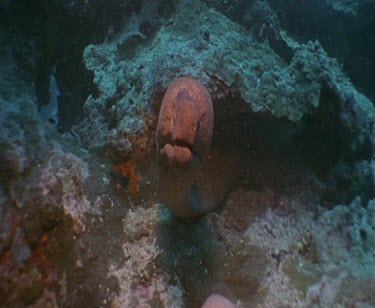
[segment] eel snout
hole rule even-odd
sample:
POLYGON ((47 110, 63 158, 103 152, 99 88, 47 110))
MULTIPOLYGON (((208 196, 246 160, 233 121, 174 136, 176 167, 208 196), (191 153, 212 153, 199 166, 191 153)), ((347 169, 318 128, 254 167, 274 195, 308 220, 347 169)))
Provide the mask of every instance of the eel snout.
POLYGON ((213 127, 213 109, 211 100, 208 92, 203 85, 191 78, 183 77, 173 82, 169 87, 164 97, 161 108, 157 128, 157 154, 159 162, 164 165, 191 166, 194 161, 202 162, 207 155, 211 143, 213 127))
POLYGON ((201 161, 200 155, 196 152, 200 137, 199 134, 200 123, 202 120, 199 111, 199 106, 197 106, 197 102, 190 97, 186 90, 177 96, 177 101, 174 107, 175 114, 173 116, 171 120, 170 127, 171 131, 167 134, 166 144, 161 144, 160 155, 160 161, 164 164, 173 164, 179 166, 191 166, 194 159, 201 161))

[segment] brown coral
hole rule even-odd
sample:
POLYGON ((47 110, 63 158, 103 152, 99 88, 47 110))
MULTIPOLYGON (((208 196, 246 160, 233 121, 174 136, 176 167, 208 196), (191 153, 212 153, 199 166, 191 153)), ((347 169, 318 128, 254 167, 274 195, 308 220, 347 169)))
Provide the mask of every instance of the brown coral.
POLYGON ((212 203, 205 202, 207 198, 202 198, 207 195, 195 183, 201 163, 206 159, 211 143, 213 131, 213 121, 214 115, 212 102, 209 94, 205 87, 194 79, 187 77, 176 79, 168 88, 163 99, 160 111, 156 135, 157 157, 160 165, 159 174, 159 188, 162 199, 174 214, 181 217, 193 217, 201 215, 213 208, 212 203))
POLYGON ((112 171, 115 173, 119 174, 127 179, 128 179, 128 187, 130 194, 134 197, 138 194, 139 190, 140 175, 138 173, 136 169, 136 166, 135 161, 131 160, 130 161, 124 162, 117 165, 113 166, 112 171))

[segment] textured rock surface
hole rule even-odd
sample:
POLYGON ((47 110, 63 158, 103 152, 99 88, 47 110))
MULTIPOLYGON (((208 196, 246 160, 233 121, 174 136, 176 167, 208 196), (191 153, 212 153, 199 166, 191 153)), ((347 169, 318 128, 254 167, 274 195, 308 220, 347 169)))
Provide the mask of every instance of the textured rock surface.
POLYGON ((268 292, 264 300, 271 306, 287 304, 291 299, 300 305, 308 307, 314 303, 319 306, 364 304, 362 305, 374 305, 375 299, 371 291, 375 287, 374 272, 374 249, 369 247, 374 243, 374 202, 370 200, 366 209, 360 206, 360 200, 356 199, 350 206, 338 206, 331 210, 321 209, 318 217, 314 218, 311 212, 299 211, 295 217, 281 216, 277 213, 272 211, 267 212, 264 218, 255 223, 246 231, 244 236, 246 242, 265 248, 269 257, 273 259, 275 269, 271 272, 270 276, 265 278, 264 284, 268 285, 268 292))
MULTIPOLYGON (((374 229, 375 119, 373 103, 351 85, 338 62, 330 58, 333 50, 350 45, 369 53, 352 53, 372 63, 371 41, 366 40, 366 10, 371 2, 344 1, 299 1, 174 1, 173 7, 168 1, 88 1, 31 1, 17 0, 0 3, 0 18, 12 7, 18 12, 0 19, 8 28, 0 27, 0 255, 0 306, 63 307, 81 306, 86 307, 201 307, 210 294, 221 294, 239 307, 318 306, 374 306, 374 229), (155 137, 158 108, 169 83, 182 76, 192 76, 206 87, 212 97, 216 118, 211 150, 195 184, 214 198, 206 199, 219 208, 192 223, 174 218, 159 200, 155 137), (37 108, 47 84, 40 89, 34 76, 47 73, 55 62, 62 95, 59 107, 76 115, 81 112, 82 95, 90 88, 91 77, 78 68, 84 63, 92 72, 98 92, 91 88, 82 120, 69 134, 62 135, 46 130, 39 118, 37 108), (132 199, 126 190, 126 179, 114 179, 111 163, 120 164, 130 160, 139 175, 139 195, 132 199), (338 23, 329 34, 317 30, 328 28, 315 12, 328 7, 346 27, 338 23), (327 43, 309 40, 330 37, 339 28, 348 41, 332 40, 329 50, 327 43), (62 8, 57 17, 45 20, 46 13, 57 8, 62 8), (303 23, 285 23, 293 15, 303 23), (82 49, 89 39, 93 44, 86 48, 82 58, 82 49), (94 43, 107 36, 104 43, 94 43)), ((367 68, 362 77, 370 84, 372 76, 367 68)))
POLYGON ((267 270, 268 260, 262 250, 254 246, 244 247, 237 236, 232 243, 233 247, 227 248, 217 236, 215 231, 217 225, 215 216, 188 224, 172 217, 166 208, 162 205, 155 204, 152 208, 146 209, 140 208, 127 214, 124 221, 125 236, 129 241, 123 246, 126 257, 126 262, 116 269, 112 269, 112 274, 122 282, 121 294, 117 300, 124 304, 131 300, 137 300, 140 305, 146 302, 161 306, 168 305, 179 307, 183 298, 187 305, 199 306, 210 295, 214 292, 220 292, 229 298, 242 299, 247 303, 260 286, 260 281, 267 270), (132 299, 131 295, 141 287, 148 290, 144 295, 132 299), (184 294, 183 289, 188 289, 193 294, 184 294), (238 255, 232 259, 233 253, 238 255), (170 284, 169 289, 164 284, 170 284), (159 293, 155 289, 160 289, 159 293))
MULTIPOLYGON (((329 57, 318 41, 299 43, 279 29, 280 25, 275 21, 269 24, 270 32, 261 39, 256 39, 244 28, 201 2, 196 0, 193 11, 186 2, 182 1, 177 4, 175 11, 168 20, 158 19, 159 25, 152 33, 144 34, 135 26, 139 16, 132 19, 121 35, 106 43, 87 46, 83 56, 87 68, 95 73, 94 81, 99 90, 99 96, 89 96, 85 104, 86 117, 80 131, 82 137, 92 149, 104 149, 113 154, 118 153, 117 149, 125 149, 121 157, 130 157, 133 151, 129 144, 148 149, 152 145, 140 140, 130 141, 131 136, 138 135, 148 127, 145 117, 161 100, 159 96, 171 81, 181 76, 192 76, 206 86, 212 97, 215 108, 222 109, 215 117, 235 115, 238 111, 236 107, 224 107, 226 100, 236 103, 241 102, 249 106, 248 113, 268 114, 277 118, 285 118, 298 123, 299 129, 293 132, 304 149, 302 155, 306 162, 321 179, 331 182, 331 188, 349 192, 343 192, 341 202, 350 202, 352 197, 361 190, 360 196, 365 199, 373 196, 374 126, 374 108, 372 102, 356 90, 341 69, 337 61, 329 57), (139 36, 135 43, 129 41, 135 35, 139 36), (207 28, 207 24, 215 24, 215 27, 207 28)), ((258 12, 253 16, 272 16, 276 20, 276 15, 269 13, 273 9, 264 1, 254 1, 249 9, 258 12)), ((327 191, 327 195, 333 196, 332 191, 327 191)))
MULTIPOLYGON (((92 134, 99 136, 108 131, 108 122, 111 118, 118 123, 126 120, 127 126, 121 128, 125 133, 134 132, 137 127, 142 127, 143 123, 139 110, 148 109, 158 87, 166 88, 170 81, 178 77, 186 75, 193 76, 208 87, 209 91, 222 96, 215 80, 219 80, 234 91, 238 91, 243 99, 255 111, 268 111, 279 117, 286 116, 292 120, 300 120, 303 114, 318 106, 320 89, 326 81, 337 87, 345 77, 338 75, 338 66, 316 47, 316 56, 313 48, 302 45, 292 64, 285 63, 267 44, 259 44, 246 34, 245 29, 230 21, 220 14, 197 1, 195 10, 191 10, 187 3, 181 2, 178 6, 175 14, 155 34, 142 38, 137 46, 139 52, 133 53, 127 47, 127 36, 135 29, 127 27, 123 35, 108 43, 88 46, 83 55, 88 69, 93 71, 95 75, 94 81, 99 87, 99 97, 91 97, 87 100, 85 108, 98 132, 92 134), (319 61, 307 62, 299 56, 302 51, 308 57, 320 57, 319 61), (215 23, 215 27, 208 30, 203 26, 208 23, 215 23), (221 33, 228 33, 224 37, 221 33)), ((100 145, 100 140, 92 140, 92 146, 100 145)))
POLYGON ((95 98, 91 96, 86 103, 87 120, 86 131, 95 138, 88 140, 92 147, 102 146, 113 122, 117 123, 117 130, 126 135, 135 133, 144 127, 145 123, 141 110, 149 110, 158 88, 166 89, 168 84, 177 77, 188 75, 193 76, 205 85, 215 97, 225 97, 226 92, 222 90, 223 84, 234 92, 238 92, 244 101, 256 112, 269 112, 277 117, 287 117, 295 122, 325 102, 321 101, 321 91, 326 87, 340 96, 341 104, 346 105, 353 91, 352 86, 340 69, 336 61, 329 58, 318 42, 310 42, 306 44, 299 44, 284 34, 279 37, 279 45, 283 45, 289 56, 285 57, 285 52, 278 54, 265 42, 260 44, 247 34, 246 30, 200 2, 196 1, 196 8, 192 11, 187 3, 181 2, 169 20, 164 22, 152 35, 142 36, 136 46, 131 48, 127 41, 130 34, 137 30, 129 24, 122 35, 107 43, 88 46, 83 54, 87 68, 95 73, 94 81, 99 89, 99 96, 95 98), (203 25, 212 23, 216 26, 208 30, 203 25), (134 48, 139 52, 132 52, 134 48))
POLYGON ((28 305, 43 306, 57 304, 57 286, 61 279, 48 254, 49 240, 52 230, 67 227, 79 235, 85 228, 84 215, 89 206, 82 187, 87 172, 86 165, 76 155, 64 153, 52 139, 53 133, 45 127, 39 117, 36 101, 35 89, 33 85, 36 67, 35 48, 35 36, 20 35, 1 27, 0 32, 0 73, 2 77, 0 84, 0 188, 0 273, 0 305, 11 306, 24 306, 28 305))
POLYGON ((5 180, 9 178, 20 176, 31 165, 33 161, 41 158, 41 151, 46 145, 38 115, 36 105, 36 97, 35 90, 32 86, 33 79, 32 72, 36 70, 35 47, 35 41, 27 37, 20 37, 8 32, 8 28, 0 27, 0 41, 1 45, 0 52, 1 81, 0 86, 0 157, 1 161, 0 172, 0 178, 5 180), (20 69, 16 69, 15 65, 19 65, 20 69))
POLYGON ((340 0, 324 0, 320 1, 308 0, 298 5, 289 1, 269 1, 270 5, 280 21, 280 26, 291 36, 300 42, 304 42, 312 38, 317 39, 331 57, 335 57, 358 90, 374 101, 375 93, 373 85, 373 81, 375 77, 374 72, 371 68, 374 67, 375 60, 372 56, 375 51, 375 41, 370 30, 375 27, 375 22, 372 13, 375 9, 375 5, 374 1, 340 0), (335 23, 331 23, 334 18, 335 23), (331 37, 335 37, 334 41, 331 37))
POLYGON ((171 279, 166 272, 161 271, 158 261, 162 252, 156 241, 156 235, 157 225, 168 220, 168 213, 165 208, 159 205, 155 205, 152 209, 146 209, 140 208, 135 211, 129 211, 124 220, 124 233, 127 240, 123 247, 125 259, 124 263, 110 269, 110 274, 118 280, 120 287, 120 291, 114 299, 114 303, 115 307, 131 307, 135 306, 148 307, 183 307, 183 292, 180 283, 170 284, 171 279))

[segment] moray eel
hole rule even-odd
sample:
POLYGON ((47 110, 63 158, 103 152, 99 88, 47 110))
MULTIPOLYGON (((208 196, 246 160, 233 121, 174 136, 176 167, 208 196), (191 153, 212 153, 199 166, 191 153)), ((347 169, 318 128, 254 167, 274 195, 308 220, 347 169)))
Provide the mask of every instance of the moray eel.
POLYGON ((197 217, 213 209, 217 203, 209 201, 210 198, 204 197, 207 193, 202 185, 198 185, 202 165, 206 159, 211 145, 213 130, 214 115, 212 102, 209 94, 205 87, 197 81, 188 77, 182 77, 171 83, 164 96, 160 110, 156 133, 157 158, 159 166, 159 191, 163 201, 170 210, 177 216, 185 218, 197 217))

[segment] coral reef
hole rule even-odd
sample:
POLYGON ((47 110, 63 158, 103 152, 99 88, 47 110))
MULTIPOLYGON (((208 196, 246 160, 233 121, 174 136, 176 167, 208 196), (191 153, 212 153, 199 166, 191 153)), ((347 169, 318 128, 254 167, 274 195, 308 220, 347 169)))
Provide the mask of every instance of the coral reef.
MULTIPOLYGON (((137 136, 149 128, 145 115, 158 111, 157 105, 161 103, 160 94, 171 81, 181 76, 192 76, 204 85, 211 94, 215 109, 221 110, 214 117, 230 116, 239 112, 235 105, 242 101, 242 112, 251 110, 257 114, 269 114, 277 118, 285 118, 298 123, 299 128, 294 133, 297 137, 296 143, 303 145, 302 157, 320 179, 331 182, 332 189, 343 191, 341 202, 349 202, 358 192, 365 200, 374 194, 372 165, 374 159, 373 144, 374 110, 372 102, 354 88, 337 61, 329 57, 318 41, 299 43, 293 39, 274 22, 268 39, 257 41, 245 29, 199 1, 195 1, 194 11, 183 1, 176 4, 176 11, 171 14, 171 18, 150 34, 142 37, 134 47, 128 44, 129 35, 138 31, 131 20, 122 34, 107 42, 88 46, 83 55, 87 68, 95 73, 94 82, 98 85, 99 95, 88 97, 85 106, 86 116, 79 131, 89 148, 109 152, 113 160, 118 156, 129 156, 132 143, 128 136, 137 136), (213 29, 207 30, 202 24, 216 24, 213 29), (222 106, 230 99, 234 106, 222 106), (230 33, 224 37, 221 33, 230 33), (251 108, 245 109, 246 104, 251 108)), ((142 141, 141 148, 150 150, 151 144, 142 141)), ((272 8, 267 4, 263 4, 269 8, 258 13, 262 16, 272 8)), ((327 196, 336 195, 327 189, 327 196)))
POLYGON ((374 71, 371 69, 374 65, 374 60, 372 56, 375 50, 375 42, 369 30, 375 26, 375 20, 371 13, 375 8, 375 4, 373 1, 343 0, 323 0, 319 1, 307 0, 300 5, 290 1, 268 1, 273 10, 277 15, 280 22, 280 26, 287 31, 289 35, 299 42, 305 42, 311 39, 317 39, 324 48, 330 57, 335 57, 358 90, 374 101, 375 95, 373 84, 374 76, 374 71), (335 23, 331 23, 334 18, 335 23), (335 37, 334 41, 331 37, 335 37))
POLYGON ((120 291, 114 299, 113 303, 114 307, 133 307, 137 306, 148 307, 183 307, 183 293, 179 283, 175 284, 168 283, 170 279, 167 274, 159 269, 158 262, 161 252, 155 240, 155 234, 158 223, 168 220, 168 214, 165 209, 161 205, 156 205, 152 208, 147 210, 140 208, 135 211, 129 211, 124 220, 124 233, 127 239, 123 247, 125 259, 124 263, 116 267, 112 267, 109 274, 113 276, 119 281, 120 287, 120 291))
POLYGON ((1 127, 0 142, 0 189, 1 193, 0 204, 0 270, 2 274, 0 278, 0 305, 10 306, 41 305, 45 303, 54 306, 57 302, 57 286, 61 278, 49 255, 51 234, 55 228, 63 228, 67 226, 77 235, 85 230, 84 214, 89 209, 89 203, 83 190, 83 182, 87 176, 87 165, 80 159, 71 153, 65 153, 52 139, 55 135, 44 126, 40 118, 36 102, 36 95, 33 85, 36 67, 35 50, 35 37, 18 35, 1 26, 0 35, 1 45, 0 52, 1 56, 0 69, 3 77, 0 83, 0 123, 1 127))
POLYGON ((308 307, 314 304, 321 306, 329 306, 337 304, 346 305, 365 304, 374 305, 375 299, 371 291, 375 286, 374 273, 374 250, 370 247, 374 242, 374 204, 371 200, 365 209, 360 204, 360 200, 356 198, 350 206, 338 206, 331 210, 320 208, 319 216, 315 217, 311 213, 300 209, 295 218, 288 216, 280 216, 276 211, 269 211, 262 219, 251 225, 244 235, 244 239, 247 243, 262 247, 267 250, 267 255, 272 259, 275 269, 269 277, 265 277, 264 284, 268 285, 269 291, 264 300, 271 306, 287 304, 291 299, 300 305, 308 307), (306 250, 313 251, 317 258, 306 252, 306 250), (282 280, 286 285, 280 284, 282 280), (350 284, 352 289, 347 288, 350 284))
MULTIPOLYGON (((294 121, 300 120, 304 114, 309 113, 319 106, 322 88, 327 87, 333 91, 350 97, 351 84, 342 73, 336 61, 330 59, 318 43, 299 44, 286 36, 281 39, 290 55, 286 63, 268 44, 259 44, 246 34, 244 29, 226 19, 197 0, 195 9, 201 13, 197 15, 182 2, 177 8, 173 20, 180 21, 167 23, 151 36, 145 38, 138 46, 139 52, 135 54, 127 50, 125 40, 130 30, 126 28, 124 34, 111 42, 88 46, 84 53, 84 58, 88 69, 92 70, 95 75, 94 81, 98 86, 100 95, 96 98, 90 96, 85 105, 89 118, 93 118, 88 124, 91 134, 105 139, 111 122, 127 124, 120 127, 124 133, 135 133, 144 127, 141 110, 148 110, 159 87, 166 88, 170 81, 180 76, 187 75, 193 76, 203 83, 217 97, 221 96, 219 81, 234 92, 238 92, 244 101, 250 104, 252 110, 268 112, 278 117, 285 116, 294 121), (199 25, 207 23, 216 23, 215 29, 210 29, 208 36, 201 34, 205 31, 199 25), (224 38, 220 33, 229 33, 224 38)), ((100 146, 104 142, 94 138, 89 143, 93 147, 100 146)))
POLYGON ((190 1, 59 1, 14 0, 0 3, 0 280, 0 306, 28 307, 202 307, 207 298, 238 307, 285 307, 374 306, 375 270, 375 111, 373 103, 361 91, 371 96, 373 78, 372 16, 373 1, 279 1, 267 0, 237 1, 196 0, 190 1), (58 106, 58 131, 48 129, 41 120, 40 109, 48 100, 49 77, 53 66, 61 95, 52 97, 58 106), (181 196, 191 198, 190 204, 203 204, 203 216, 193 220, 175 218, 164 197, 166 193, 177 205, 181 196), (182 167, 194 156, 199 158, 197 168, 167 168, 163 161, 182 167), (170 126, 168 110, 177 122, 170 126), (181 81, 188 84, 185 92, 178 86, 181 81))
POLYGON ((31 55, 35 54, 35 41, 26 36, 20 38, 13 34, 9 33, 5 27, 0 27, 0 41, 1 45, 0 54, 0 63, 2 78, 0 85, 0 126, 1 131, 0 138, 0 157, 1 161, 0 172, 0 180, 4 181, 21 175, 36 161, 42 157, 41 153, 43 148, 47 146, 44 136, 40 127, 40 123, 37 109, 35 105, 36 99, 35 89, 32 87, 33 77, 31 72, 35 71, 36 67, 36 59, 31 55), (21 69, 15 69, 16 62, 21 69))
POLYGON ((121 292, 116 301, 122 304, 129 304, 130 299, 139 305, 148 303, 158 306, 180 306, 184 294, 182 290, 187 288, 194 293, 194 299, 186 294, 191 305, 202 304, 205 299, 214 292, 220 292, 229 298, 241 298, 247 302, 249 296, 252 297, 259 287, 260 279, 265 273, 268 262, 262 250, 254 246, 244 247, 238 237, 228 250, 214 232, 217 225, 215 217, 187 224, 171 216, 169 212, 163 205, 156 204, 148 209, 139 208, 128 213, 124 220, 124 229, 127 242, 123 248, 127 260, 117 268, 112 269, 111 273, 122 282, 121 292), (130 296, 130 294, 138 293, 140 288, 148 290, 143 292, 141 296, 130 296), (234 258, 230 258, 234 254, 239 254, 234 258), (159 293, 156 289, 160 289, 159 293))
POLYGON ((139 193, 139 186, 138 186, 140 179, 140 177, 136 169, 135 162, 133 161, 127 161, 129 162, 124 162, 118 165, 116 165, 112 167, 112 171, 119 174, 125 178, 128 179, 128 186, 130 194, 134 197, 135 196, 139 193))

